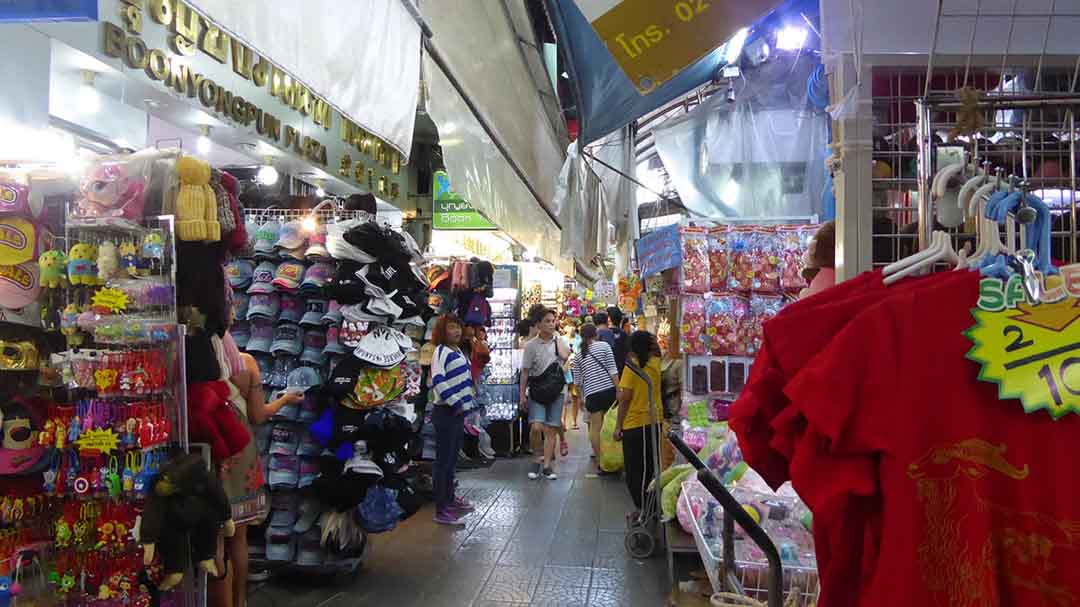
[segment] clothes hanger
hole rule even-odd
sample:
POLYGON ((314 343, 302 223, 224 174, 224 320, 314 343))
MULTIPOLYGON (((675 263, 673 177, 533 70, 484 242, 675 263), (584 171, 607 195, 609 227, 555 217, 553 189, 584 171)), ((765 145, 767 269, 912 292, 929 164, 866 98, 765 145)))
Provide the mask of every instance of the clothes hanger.
POLYGON ((930 244, 926 248, 886 266, 883 270, 883 276, 888 276, 903 270, 920 261, 933 255, 936 251, 938 231, 932 232, 930 244))
POLYGON ((939 262, 943 261, 957 265, 966 263, 966 252, 963 258, 953 249, 950 236, 945 232, 936 230, 933 234, 936 244, 930 248, 931 253, 928 257, 924 257, 905 268, 884 278, 883 283, 889 285, 924 269, 931 268, 939 262))

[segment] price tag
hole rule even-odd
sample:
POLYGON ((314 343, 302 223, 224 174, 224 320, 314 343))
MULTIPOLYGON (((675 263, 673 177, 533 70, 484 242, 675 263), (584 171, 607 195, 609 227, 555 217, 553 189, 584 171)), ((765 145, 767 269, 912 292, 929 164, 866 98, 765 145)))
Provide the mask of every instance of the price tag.
POLYGON ((110 313, 117 314, 125 311, 128 304, 128 295, 119 289, 111 288, 102 288, 95 293, 92 299, 92 303, 95 310, 100 313, 110 313))
POLYGON ((978 379, 998 384, 1000 399, 1019 398, 1027 414, 1045 410, 1056 420, 1069 413, 1080 414, 1080 325, 1080 298, 1068 297, 1054 303, 1029 303, 1013 285, 1019 280, 1010 280, 1007 284, 994 278, 981 281, 979 305, 971 311, 976 323, 964 333, 974 344, 965 357, 982 365, 978 379))
POLYGON ((81 434, 76 443, 79 449, 80 455, 94 455, 103 454, 107 455, 115 451, 119 443, 119 436, 110 428, 106 429, 95 429, 87 431, 81 434))

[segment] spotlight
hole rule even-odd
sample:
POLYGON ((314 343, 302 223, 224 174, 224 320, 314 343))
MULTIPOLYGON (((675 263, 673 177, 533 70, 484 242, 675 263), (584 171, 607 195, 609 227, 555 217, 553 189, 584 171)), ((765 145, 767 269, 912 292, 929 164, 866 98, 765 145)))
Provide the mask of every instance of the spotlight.
POLYGON ((787 26, 776 32, 776 46, 777 50, 793 51, 801 49, 805 43, 808 33, 806 29, 799 27, 787 26))
POLYGON ((210 131, 210 127, 207 125, 200 125, 200 135, 196 141, 196 149, 199 154, 203 156, 208 156, 212 148, 212 143, 209 137, 210 131))
POLYGON ((277 183, 279 176, 278 171, 270 164, 268 159, 267 164, 260 167, 257 173, 256 178, 259 183, 266 186, 271 186, 277 183))
POLYGON ((318 227, 318 223, 316 218, 312 215, 308 215, 301 221, 301 225, 302 231, 308 234, 313 234, 317 231, 318 227))

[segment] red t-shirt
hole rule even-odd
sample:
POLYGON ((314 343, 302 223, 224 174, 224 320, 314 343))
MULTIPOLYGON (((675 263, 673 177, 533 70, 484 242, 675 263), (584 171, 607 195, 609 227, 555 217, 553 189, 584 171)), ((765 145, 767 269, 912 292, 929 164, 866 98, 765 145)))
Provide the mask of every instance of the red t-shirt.
MULTIPOLYGON (((1068 455, 1080 440, 1080 416, 1068 415, 1055 422, 1044 412, 1025 414, 1018 400, 998 400, 996 385, 976 380, 980 366, 964 357, 972 343, 961 333, 974 322, 970 313, 978 295, 978 274, 964 272, 966 278, 899 293, 859 315, 787 385, 786 393, 822 440, 817 449, 853 465, 806 475, 793 464, 793 484, 808 503, 828 503, 832 509, 864 504, 880 514, 868 520, 866 536, 880 542, 868 569, 850 572, 859 606, 1072 605, 1080 601, 1080 495, 1071 482, 1080 470, 1080 463, 1068 455)), ((842 595, 844 589, 822 587, 823 594, 842 595)))
MULTIPOLYGON (((866 462, 834 457, 828 453, 827 441, 813 430, 807 430, 805 420, 797 407, 792 407, 783 391, 789 381, 857 315, 890 296, 939 283, 943 280, 971 280, 956 273, 909 279, 889 287, 882 284, 880 272, 868 272, 807 299, 792 304, 766 324, 763 346, 754 364, 751 378, 732 410, 731 426, 738 437, 745 460, 775 488, 791 478, 811 479, 817 475, 845 474, 861 478, 867 477, 866 462)), ((841 587, 829 580, 855 585, 851 572, 864 568, 860 561, 876 559, 876 538, 866 533, 867 521, 877 516, 872 504, 862 503, 853 505, 844 494, 838 497, 824 493, 802 496, 813 511, 818 570, 824 590, 820 604, 827 606, 845 605, 850 592, 833 596, 830 590, 841 587), (859 548, 865 543, 865 553, 859 548)))

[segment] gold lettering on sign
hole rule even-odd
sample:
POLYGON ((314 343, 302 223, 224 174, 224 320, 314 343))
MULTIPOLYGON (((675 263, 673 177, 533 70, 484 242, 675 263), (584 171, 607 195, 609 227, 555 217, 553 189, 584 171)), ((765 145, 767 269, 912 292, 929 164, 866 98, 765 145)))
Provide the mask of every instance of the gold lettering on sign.
POLYGON ((169 79, 167 85, 178 93, 187 95, 192 98, 195 94, 195 85, 189 88, 188 84, 191 77, 191 70, 185 65, 178 62, 173 62, 171 67, 169 79))
POLYGON ((151 16, 153 20, 160 24, 168 26, 172 23, 173 13, 172 4, 171 0, 148 0, 148 4, 151 16))
POLYGON ((141 35, 143 26, 143 15, 141 7, 135 4, 129 4, 122 7, 121 14, 124 25, 128 32, 141 35))
POLYGON ((396 200, 400 197, 400 188, 399 184, 395 182, 390 185, 390 195, 391 199, 396 200))
POLYGON ((350 154, 346 153, 341 159, 339 165, 339 175, 342 177, 349 178, 352 163, 352 159, 350 154))
POLYGON ((264 58, 260 58, 258 62, 252 70, 252 80, 256 86, 261 88, 265 86, 269 80, 272 69, 271 63, 264 58))
POLYGON ((222 31, 208 20, 203 20, 205 30, 201 38, 200 47, 204 52, 215 59, 220 63, 224 64, 228 61, 231 37, 222 31))
POLYGON ((238 40, 232 38, 231 42, 232 50, 232 63, 234 72, 244 78, 250 80, 252 77, 254 53, 238 40))
POLYGON ((104 52, 106 56, 117 58, 124 58, 125 40, 126 37, 122 29, 110 23, 104 22, 104 52))
POLYGON ((331 107, 327 102, 320 98, 313 96, 314 102, 313 115, 313 119, 315 123, 321 126, 326 130, 330 129, 332 125, 332 111, 331 107))
POLYGON ((151 79, 160 81, 165 80, 169 77, 170 71, 169 59, 164 52, 158 49, 150 50, 147 62, 146 72, 151 79))
POLYGON ((400 174, 401 166, 401 157, 400 153, 395 150, 393 153, 392 164, 391 169, 394 174, 400 174))
POLYGON ((361 160, 357 160, 354 166, 354 172, 353 177, 356 182, 360 184, 364 182, 366 171, 365 165, 361 160))
POLYGON ((196 47, 196 43, 199 37, 200 16, 182 0, 175 0, 173 24, 172 30, 175 34, 171 38, 171 42, 175 51, 179 54, 186 56, 190 56, 194 54, 196 47))

